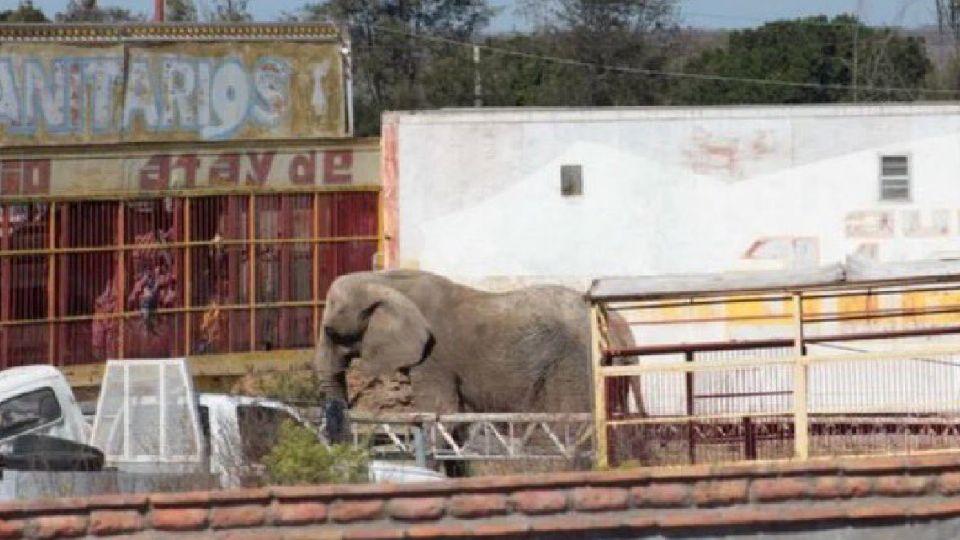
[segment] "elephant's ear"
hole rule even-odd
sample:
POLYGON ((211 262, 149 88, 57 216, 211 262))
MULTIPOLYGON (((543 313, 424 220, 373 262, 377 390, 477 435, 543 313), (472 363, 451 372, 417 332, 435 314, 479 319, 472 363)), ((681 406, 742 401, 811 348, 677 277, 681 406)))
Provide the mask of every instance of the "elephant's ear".
POLYGON ((364 334, 361 350, 362 364, 371 375, 380 376, 389 374, 399 369, 417 364, 423 359, 432 340, 431 330, 427 321, 417 306, 403 294, 393 289, 378 285, 370 285, 374 288, 372 296, 376 300, 371 307, 367 328, 364 334))

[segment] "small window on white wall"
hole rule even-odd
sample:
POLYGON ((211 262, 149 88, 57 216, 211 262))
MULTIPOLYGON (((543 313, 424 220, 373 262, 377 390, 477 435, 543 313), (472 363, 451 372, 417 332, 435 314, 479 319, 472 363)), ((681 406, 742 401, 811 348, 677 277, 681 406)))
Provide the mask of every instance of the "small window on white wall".
POLYGON ((880 176, 880 199, 883 201, 908 201, 910 198, 910 184, 909 163, 908 156, 904 155, 883 155, 881 159, 880 167, 881 171, 880 176))

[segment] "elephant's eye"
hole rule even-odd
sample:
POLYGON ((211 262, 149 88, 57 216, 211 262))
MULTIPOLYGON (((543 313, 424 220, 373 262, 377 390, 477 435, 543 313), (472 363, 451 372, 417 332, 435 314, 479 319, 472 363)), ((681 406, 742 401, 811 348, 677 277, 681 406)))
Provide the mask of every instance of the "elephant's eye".
POLYGON ((369 318, 376 309, 380 306, 380 301, 375 302, 361 311, 361 317, 365 319, 369 318))
POLYGON ((338 345, 346 345, 355 342, 358 336, 346 335, 338 333, 335 329, 329 326, 325 326, 324 331, 328 339, 332 342, 338 345))

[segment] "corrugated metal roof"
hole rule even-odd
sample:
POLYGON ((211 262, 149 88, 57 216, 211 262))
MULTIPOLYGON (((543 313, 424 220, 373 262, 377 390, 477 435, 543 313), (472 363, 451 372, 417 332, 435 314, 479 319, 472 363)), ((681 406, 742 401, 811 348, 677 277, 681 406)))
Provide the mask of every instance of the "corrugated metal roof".
POLYGON ((889 263, 877 263, 861 258, 849 257, 845 263, 807 270, 736 272, 701 274, 624 277, 594 280, 587 294, 594 301, 638 300, 687 296, 714 296, 747 293, 765 293, 788 292, 821 288, 869 286, 950 281, 960 281, 960 260, 929 260, 889 263))

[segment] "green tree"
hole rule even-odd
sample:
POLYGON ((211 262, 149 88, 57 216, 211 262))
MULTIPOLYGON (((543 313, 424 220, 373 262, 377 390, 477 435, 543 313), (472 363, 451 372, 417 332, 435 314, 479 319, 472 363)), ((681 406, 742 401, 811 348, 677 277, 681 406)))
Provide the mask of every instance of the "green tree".
POLYGON ((165 0, 165 20, 173 22, 193 22, 198 20, 197 8, 193 0, 165 0))
POLYGON ((421 36, 467 42, 477 39, 480 31, 488 24, 492 12, 483 0, 329 0, 323 3, 306 5, 301 12, 301 19, 332 21, 347 28, 352 42, 352 73, 354 90, 355 132, 359 135, 379 134, 380 114, 386 110, 418 109, 473 104, 474 72, 471 48, 421 36))
POLYGON ((213 21, 226 22, 244 22, 251 21, 252 17, 247 8, 248 0, 215 0, 213 9, 209 16, 213 21))
POLYGON ((25 0, 20 2, 17 9, 11 10, 0 11, 0 22, 23 23, 50 22, 41 10, 35 8, 31 0, 25 0))
POLYGON ((55 18, 59 22, 95 22, 110 23, 134 21, 140 21, 144 19, 143 15, 133 13, 127 9, 113 7, 101 8, 97 5, 96 0, 70 0, 64 12, 58 13, 55 18))
POLYGON ((493 49, 482 51, 481 66, 483 93, 483 104, 489 106, 560 106, 582 104, 579 95, 575 99, 567 90, 569 82, 582 80, 589 76, 585 67, 560 63, 545 58, 559 55, 560 46, 556 37, 543 33, 489 36, 485 43, 493 49), (496 51, 500 50, 521 51, 527 56, 505 55, 496 51))
POLYGON ((922 38, 902 36, 892 28, 866 26, 854 16, 842 15, 829 19, 823 16, 767 23, 755 29, 732 32, 726 47, 705 51, 686 64, 686 72, 740 78, 795 82, 818 86, 784 86, 732 81, 706 80, 693 81, 683 86, 679 97, 686 102, 698 104, 749 103, 819 103, 845 101, 861 101, 913 100, 921 96, 925 79, 932 69, 922 38), (877 88, 903 88, 909 91, 876 90, 877 88))
MULTIPOLYGON (((936 0, 935 3, 938 19, 940 35, 949 38, 953 49, 946 60, 945 65, 940 66, 936 79, 937 87, 943 90, 953 90, 960 89, 960 0, 936 0)), ((956 95, 940 94, 940 98, 954 99, 956 95)))
POLYGON ((675 0, 670 0, 525 0, 522 10, 536 23, 533 33, 490 36, 486 42, 491 48, 484 63, 484 104, 518 106, 531 105, 552 106, 565 105, 588 106, 657 104, 669 101, 670 81, 626 72, 617 68, 625 67, 664 71, 678 54, 681 35, 675 21, 675 0), (498 53, 498 49, 521 51, 522 55, 498 53))
POLYGON ((670 57, 670 45, 677 27, 674 21, 675 0, 555 0, 556 5, 552 23, 548 21, 548 30, 553 33, 559 56, 590 64, 590 68, 580 68, 581 75, 573 79, 566 89, 572 103, 595 106, 655 104, 662 101, 665 90, 661 80, 610 70, 611 66, 624 66, 654 70, 665 70, 670 57))

